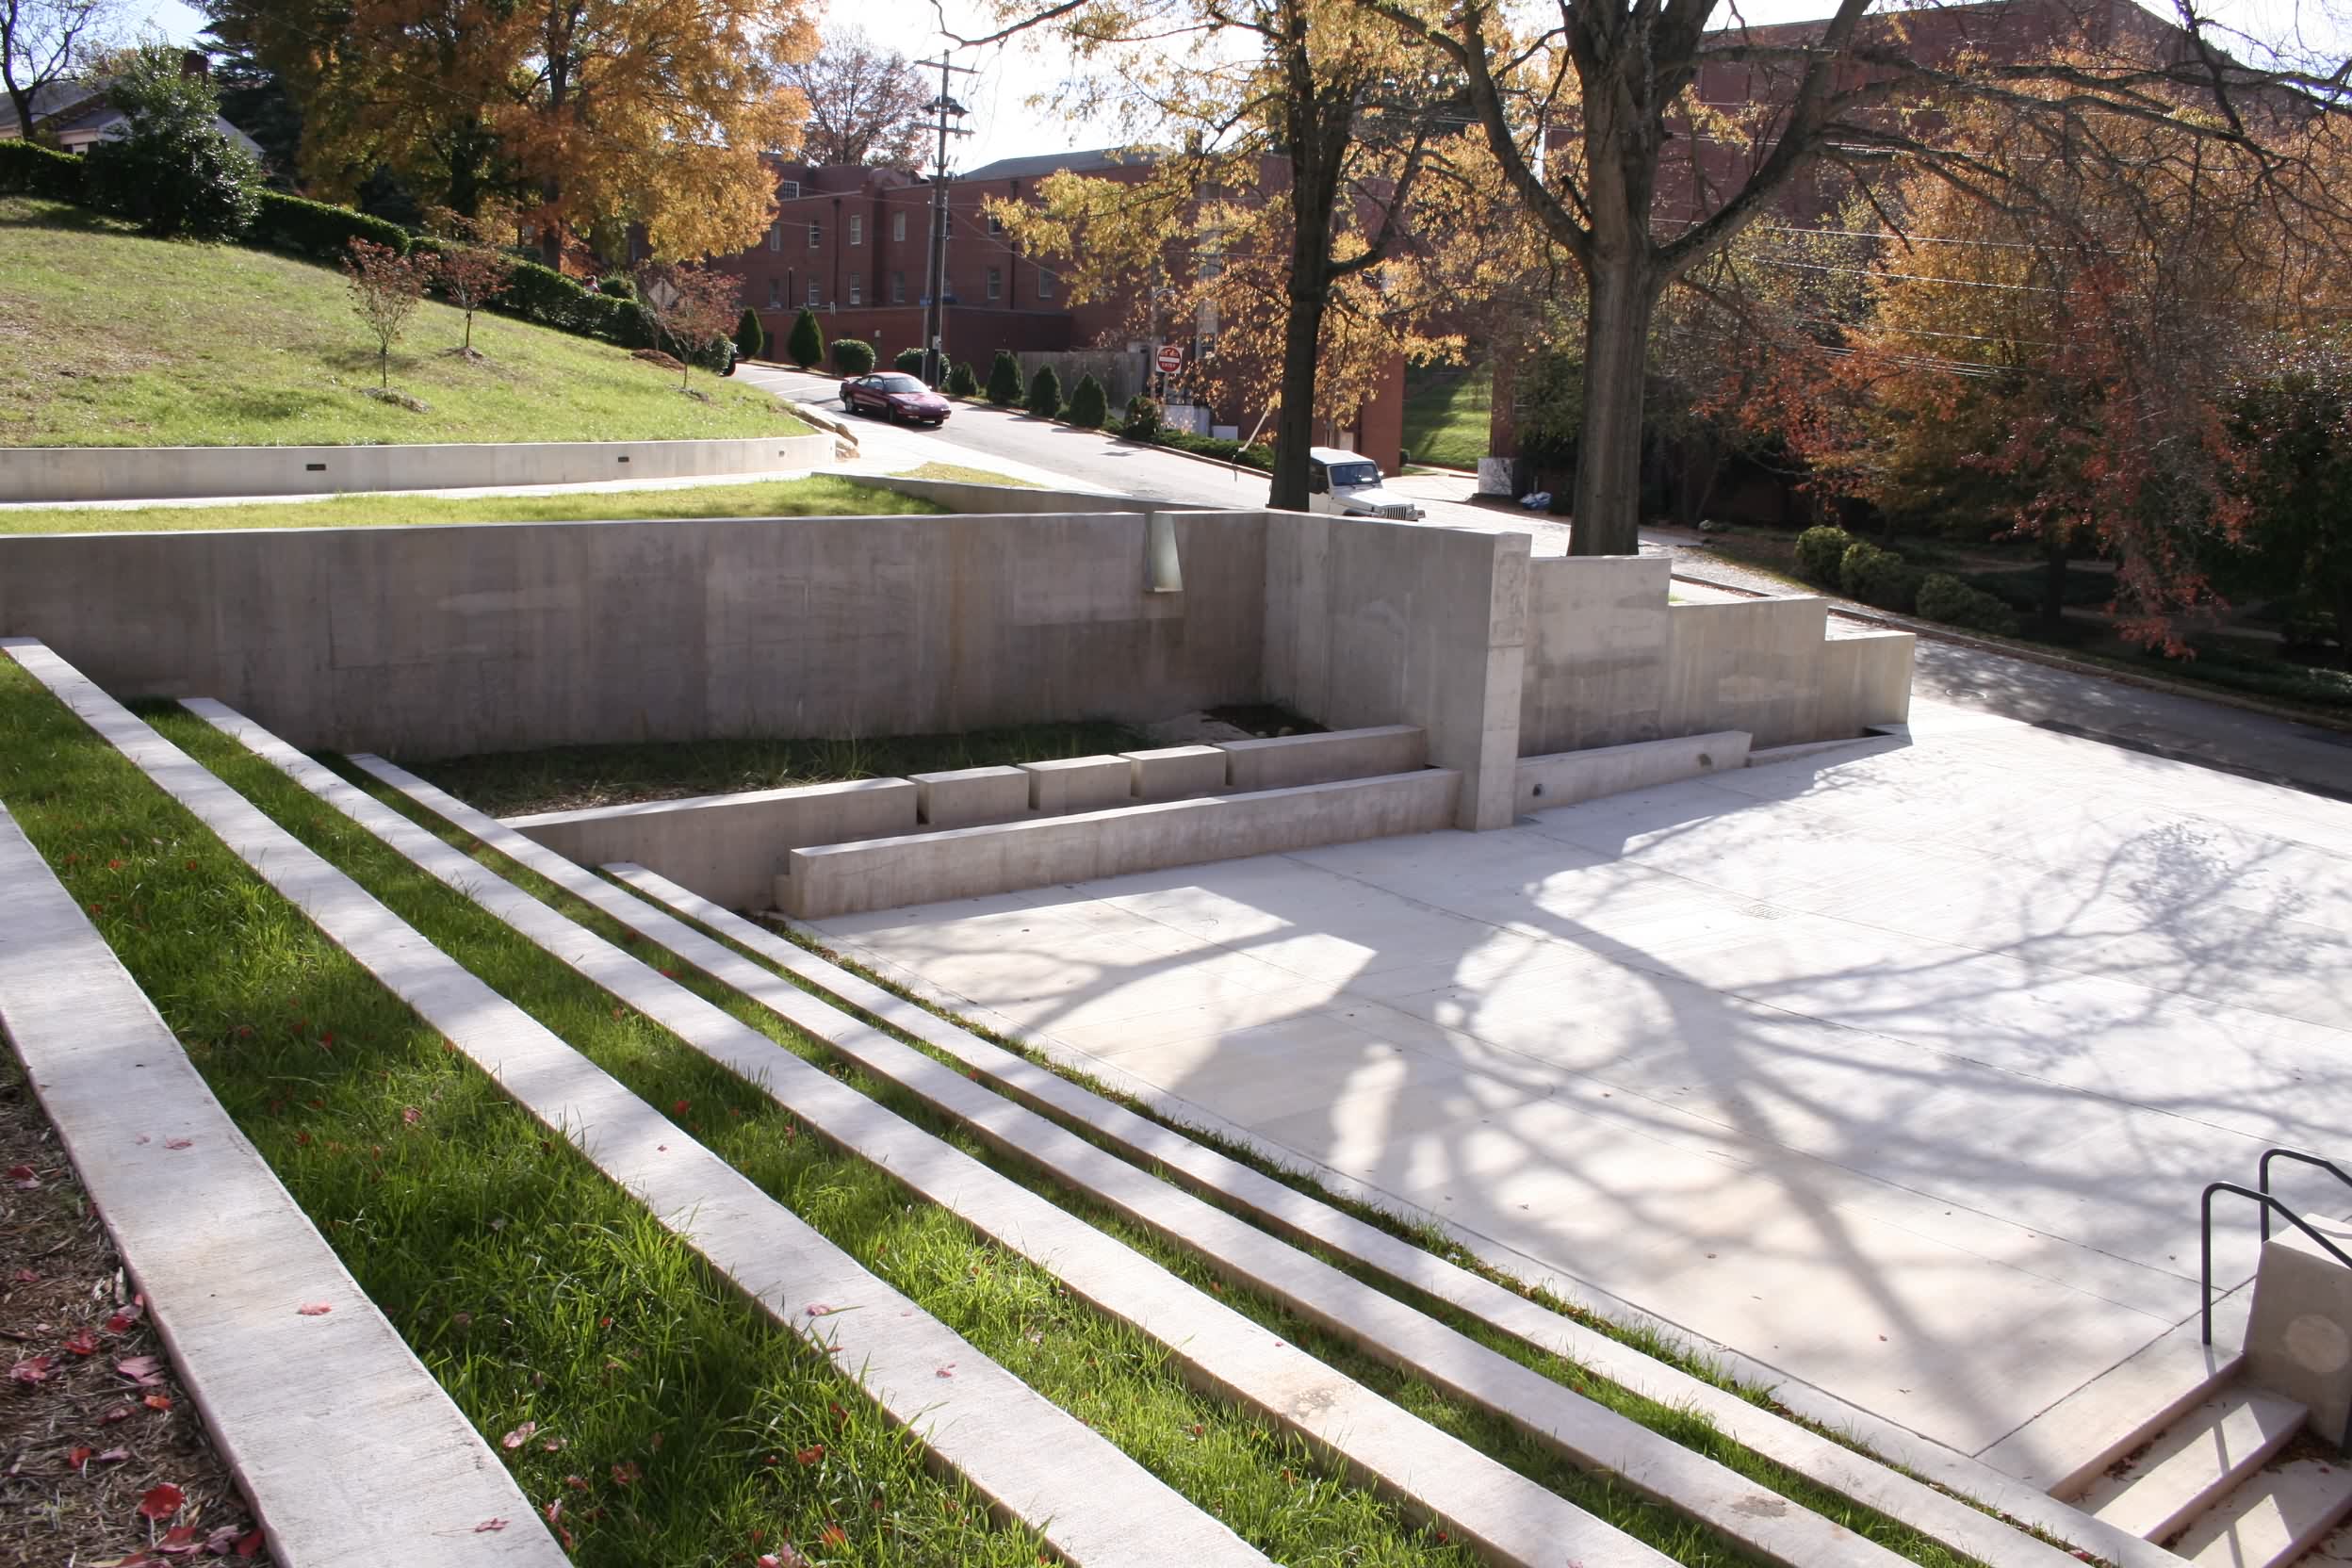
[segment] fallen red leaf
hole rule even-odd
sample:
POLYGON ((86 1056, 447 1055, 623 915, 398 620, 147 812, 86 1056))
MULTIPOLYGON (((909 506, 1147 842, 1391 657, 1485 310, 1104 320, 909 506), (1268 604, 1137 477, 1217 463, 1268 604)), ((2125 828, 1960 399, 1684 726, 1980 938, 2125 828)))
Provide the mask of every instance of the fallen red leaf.
POLYGON ((69 1463, 75 1472, 81 1472, 95 1451, 87 1446, 76 1446, 69 1450, 69 1463))
POLYGON ((127 1461, 131 1455, 126 1448, 117 1447, 98 1453, 95 1457, 95 1462, 101 1463, 119 1463, 127 1461))
POLYGON ((184 1494, 180 1488, 171 1483, 161 1483, 144 1494, 138 1510, 139 1516, 158 1521, 168 1518, 179 1510, 184 1500, 184 1494))
POLYGON ((158 1393, 146 1396, 142 1402, 149 1408, 159 1413, 168 1412, 172 1407, 172 1400, 168 1396, 158 1393))
POLYGON ((86 1327, 63 1342, 63 1348, 76 1355, 86 1357, 95 1354, 100 1349, 100 1344, 94 1331, 86 1327))
POLYGON ((504 1436, 501 1441, 504 1447, 510 1450, 520 1448, 529 1439, 536 1429, 535 1422, 526 1421, 504 1436))
POLYGON ((474 1527, 473 1533, 480 1533, 502 1531, 508 1525, 507 1519, 494 1517, 483 1521, 474 1527))
POLYGON ((630 1485, 640 1478, 641 1471, 635 1462, 631 1461, 611 1465, 611 1477, 614 1483, 620 1485, 630 1485))
POLYGON ((825 1450, 822 1445, 817 1445, 796 1450, 796 1457, 800 1463, 805 1466, 814 1464, 823 1460, 825 1450))
POLYGON ((153 1354, 119 1359, 115 1365, 118 1373, 142 1385, 150 1386, 162 1382, 162 1371, 160 1360, 153 1354))
POLYGON ((942 1364, 936 1369, 935 1376, 941 1379, 953 1378, 956 1374, 954 1362, 942 1364))
POLYGON ((407 1125, 414 1126, 418 1125, 422 1119, 421 1111, 416 1107, 413 1106, 403 1107, 402 1116, 403 1120, 407 1125))
POLYGON ((156 1545, 156 1549, 167 1555, 190 1555, 201 1549, 202 1544, 197 1538, 196 1527, 190 1525, 179 1525, 170 1529, 156 1545))
POLYGON ((53 1358, 46 1356, 38 1356, 17 1362, 11 1366, 10 1377, 13 1381, 28 1385, 38 1384, 45 1379, 53 1363, 53 1358))
POLYGON ((257 1556, 265 1544, 264 1532, 259 1528, 254 1528, 237 1540, 236 1545, 236 1556, 248 1559, 257 1556))
POLYGON ((28 1267, 20 1267, 13 1272, 12 1281, 17 1283, 25 1283, 38 1282, 41 1277, 37 1271, 28 1267))
POLYGON ((192 1147, 193 1138, 180 1137, 182 1138, 168 1138, 163 1146, 168 1150, 177 1151, 192 1147))
POLYGON ((220 1526, 209 1533, 204 1544, 205 1552, 213 1556, 227 1556, 234 1550, 241 1532, 237 1526, 220 1526))
POLYGON ((820 1538, 826 1546, 838 1548, 847 1544, 847 1535, 836 1525, 828 1524, 822 1529, 820 1538))
POLYGON ((8 1168, 8 1176, 12 1184, 23 1190, 35 1190, 41 1184, 37 1170, 29 1164, 18 1164, 8 1168))
POLYGON ((297 1308, 298 1315, 309 1316, 327 1315, 333 1309, 330 1303, 309 1303, 297 1308))
POLYGON ((139 1303, 135 1303, 116 1311, 107 1320, 106 1326, 107 1331, 118 1334, 126 1331, 138 1321, 144 1310, 139 1303))
POLYGON ((564 1484, 576 1491, 585 1492, 588 1488, 588 1484, 584 1478, 578 1475, 567 1475, 564 1478, 564 1484))
POLYGON ((131 1407, 125 1405, 114 1407, 102 1415, 101 1420, 102 1424, 114 1424, 129 1418, 133 1412, 131 1407))

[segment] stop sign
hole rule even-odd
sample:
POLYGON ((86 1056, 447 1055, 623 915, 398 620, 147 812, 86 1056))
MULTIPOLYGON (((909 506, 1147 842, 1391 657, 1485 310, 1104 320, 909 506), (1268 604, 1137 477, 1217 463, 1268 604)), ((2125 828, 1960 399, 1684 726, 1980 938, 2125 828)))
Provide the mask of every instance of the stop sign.
POLYGON ((1184 360, 1184 351, 1181 346, 1170 344, 1160 346, 1156 351, 1156 367, 1163 373, 1173 374, 1181 370, 1184 360))

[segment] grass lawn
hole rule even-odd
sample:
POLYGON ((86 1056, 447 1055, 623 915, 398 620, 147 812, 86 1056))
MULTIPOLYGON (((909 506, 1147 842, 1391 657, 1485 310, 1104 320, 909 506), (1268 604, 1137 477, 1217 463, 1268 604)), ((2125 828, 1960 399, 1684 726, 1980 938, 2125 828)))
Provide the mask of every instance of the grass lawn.
POLYGON ((576 746, 407 762, 402 764, 482 810, 499 816, 663 799, 1123 752, 1148 746, 1149 739, 1116 723, 1024 726, 958 734, 860 740, 760 739, 576 746))
POLYGON ((0 509, 0 534, 406 526, 614 519, 932 514, 945 510, 930 502, 832 475, 806 479, 620 492, 577 492, 461 498, 360 493, 319 501, 113 508, 0 509))
POLYGON ((1022 488, 1045 488, 1036 482, 953 463, 930 462, 910 470, 905 477, 927 480, 949 481, 1022 488))
POLYGON ((340 272, 253 250, 144 238, 122 223, 63 204, 0 197, 0 446, 213 446, 751 437, 805 432, 767 392, 697 371, 691 381, 710 401, 682 395, 677 378, 609 344, 480 313, 472 335, 481 361, 459 358, 463 315, 440 302, 421 305, 391 359, 391 384, 429 405, 422 415, 361 395, 378 383, 376 345, 351 311, 340 272))
POLYGON ((1408 372, 1402 442, 1415 463, 1471 468, 1488 452, 1492 372, 1482 366, 1466 369, 1429 369, 1408 372))

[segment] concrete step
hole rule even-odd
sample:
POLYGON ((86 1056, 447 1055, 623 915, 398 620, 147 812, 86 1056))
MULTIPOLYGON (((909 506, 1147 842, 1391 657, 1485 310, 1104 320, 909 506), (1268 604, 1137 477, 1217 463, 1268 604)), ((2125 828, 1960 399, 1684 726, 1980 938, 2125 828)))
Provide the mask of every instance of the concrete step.
POLYGON ((2199 1318, 2193 1316, 2053 1405, 1977 1456, 1984 1463, 2063 1500, 2079 1499, 2117 1460, 2138 1448, 2230 1382, 2241 1370, 2251 1288, 2243 1286, 2214 1303, 2214 1344, 2203 1345, 2199 1318))
MULTIPOLYGON (((2197 1522, 2174 1547, 2175 1552, 2204 1568, 2285 1568, 2326 1541, 2352 1511, 2352 1469, 2340 1455, 2324 1459, 2301 1459, 2276 1465, 2252 1478, 2220 1507, 2197 1522)), ((2334 1561, 2352 1561, 2352 1547, 2336 1541, 2328 1549, 2342 1553, 2334 1561)))
POLYGON ((2146 1450, 2113 1467, 2087 1490, 2082 1503, 2095 1517, 2153 1542, 2166 1539, 2258 1470, 2302 1429, 2309 1412, 2299 1403, 2236 1382, 2193 1408, 2157 1436, 2146 1450))

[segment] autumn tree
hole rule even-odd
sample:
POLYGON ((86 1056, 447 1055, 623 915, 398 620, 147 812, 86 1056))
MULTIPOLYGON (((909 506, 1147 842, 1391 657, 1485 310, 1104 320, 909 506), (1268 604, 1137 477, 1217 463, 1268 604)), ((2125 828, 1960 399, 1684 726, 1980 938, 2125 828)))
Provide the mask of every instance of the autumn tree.
POLYGON ((1840 0, 1825 22, 1710 30, 1720 0, 1553 0, 1526 10, 1498 0, 1352 0, 1359 8, 1410 34, 1458 71, 1479 125, 1528 215, 1575 257, 1588 284, 1573 549, 1580 553, 1625 553, 1637 548, 1644 368, 1658 307, 1669 286, 1786 201, 1833 205, 1838 183, 1867 185, 1890 166, 1968 172, 1941 137, 1942 112, 1963 102, 2034 103, 2044 116, 2087 125, 2155 119, 2217 139, 2247 141, 2246 122, 2291 90, 2339 98, 2344 85, 2325 62, 2287 62, 2260 73, 2232 62, 2197 12, 2184 4, 2173 31, 2128 7, 2090 6, 2075 16, 2064 5, 1919 8, 1870 16, 1870 0, 1840 0), (1971 46, 1970 21, 2049 30, 2049 45, 1999 55, 1971 46), (1747 109, 1727 111, 1706 101, 1700 74, 1720 67, 1747 109), (2170 93, 2196 93, 2213 112, 2201 118, 2170 93), (2035 84, 2061 90, 2033 98, 2035 84))
POLYGON ((116 0, 0 0, 0 86, 5 86, 19 135, 36 140, 40 135, 33 106, 35 98, 49 87, 81 76, 105 49, 106 36, 117 17, 116 0))
POLYGON ((905 56, 877 47, 862 33, 853 28, 834 31, 814 57, 784 66, 782 76, 806 100, 808 119, 802 134, 801 157, 812 164, 913 168, 922 160, 929 91, 905 56))
POLYGON ((560 266, 567 240, 640 225, 655 255, 669 258, 741 249, 755 240, 773 215, 773 179, 760 158, 796 145, 805 102, 782 74, 816 48, 807 0, 646 0, 597 5, 572 0, 204 0, 213 33, 279 74, 303 112, 302 167, 321 193, 346 198, 377 169, 389 169, 437 204, 470 215, 487 193, 527 194, 544 259, 560 266))
POLYGON ((2341 667, 2352 672, 2352 341, 2340 330, 2277 344, 2272 358, 2254 366, 2230 400, 2232 429, 2246 457, 2238 484, 2247 505, 2243 547, 2216 564, 2226 582, 2284 599, 2296 618, 2325 624, 2334 638, 2341 667))
POLYGON ((1369 364, 1384 364, 1411 335, 1406 313, 1380 299, 1415 230, 1414 204, 1463 112, 1461 83, 1433 52, 1348 0, 1129 0, 1123 4, 999 0, 1005 31, 1051 30, 1079 56, 1088 100, 1117 108, 1133 130, 1185 148, 1154 155, 1144 182, 1049 180, 1041 213, 995 207, 1027 246, 1082 261, 1073 299, 1125 292, 1157 305, 1152 332, 1186 338, 1204 326, 1232 370, 1257 360, 1280 367, 1268 401, 1275 405, 1272 505, 1305 508, 1308 461, 1318 413, 1351 416, 1370 388, 1369 364))
POLYGON ((388 356, 390 347, 401 336, 436 272, 436 258, 424 251, 405 255, 391 248, 356 237, 351 240, 344 264, 351 304, 364 325, 380 344, 380 387, 388 389, 388 356))
POLYGON ((465 337, 460 352, 467 358, 477 357, 470 346, 474 312, 506 291, 513 276, 514 262, 496 243, 505 226, 498 217, 468 218, 445 209, 433 215, 433 229, 443 240, 438 268, 439 283, 448 301, 465 313, 465 337))
POLYGON ((685 387, 694 359, 729 334, 740 302, 742 279, 718 270, 683 263, 652 262, 639 269, 635 281, 639 299, 660 337, 682 363, 681 388, 685 387))

